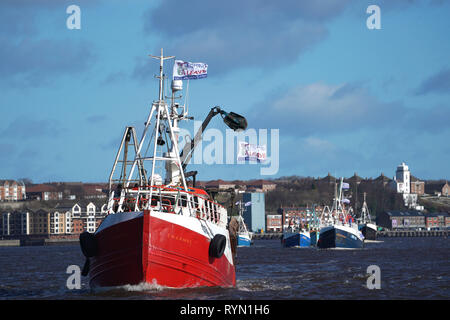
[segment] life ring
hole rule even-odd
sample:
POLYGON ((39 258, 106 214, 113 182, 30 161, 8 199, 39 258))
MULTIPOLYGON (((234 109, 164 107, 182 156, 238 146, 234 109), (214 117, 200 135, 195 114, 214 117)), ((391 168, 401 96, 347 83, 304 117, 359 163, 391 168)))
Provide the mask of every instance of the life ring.
POLYGON ((88 258, 93 257, 97 255, 98 249, 97 241, 96 240, 95 235, 86 231, 82 232, 79 237, 80 245, 83 255, 88 258))
POLYGON ((223 254, 225 250, 226 246, 226 238, 224 235, 220 234, 216 234, 211 240, 209 247, 209 255, 212 257, 216 258, 220 258, 223 254))

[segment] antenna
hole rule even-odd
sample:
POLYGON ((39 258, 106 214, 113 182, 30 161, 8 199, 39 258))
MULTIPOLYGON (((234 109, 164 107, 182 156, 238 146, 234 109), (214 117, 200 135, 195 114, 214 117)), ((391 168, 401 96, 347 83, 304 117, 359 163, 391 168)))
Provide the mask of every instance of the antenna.
POLYGON ((159 99, 160 101, 163 100, 163 94, 162 90, 163 86, 163 77, 164 79, 163 70, 163 64, 164 60, 175 58, 175 56, 168 56, 164 57, 163 54, 163 48, 161 48, 161 54, 160 56, 156 56, 150 55, 149 56, 153 58, 161 60, 160 61, 160 75, 156 77, 160 79, 159 95, 159 99))

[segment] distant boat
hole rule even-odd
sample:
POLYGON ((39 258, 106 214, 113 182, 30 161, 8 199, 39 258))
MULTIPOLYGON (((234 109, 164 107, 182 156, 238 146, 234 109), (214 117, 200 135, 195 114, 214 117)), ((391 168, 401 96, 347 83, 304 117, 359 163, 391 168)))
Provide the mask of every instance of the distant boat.
POLYGON ((283 232, 282 239, 282 243, 283 247, 310 247, 311 243, 310 233, 308 229, 300 225, 300 223, 296 223, 291 219, 289 223, 289 227, 283 232))
POLYGON ((375 224, 371 223, 367 223, 363 225, 362 225, 360 229, 365 238, 365 240, 376 240, 377 238, 377 227, 375 224))
POLYGON ((239 223, 239 228, 238 235, 237 240, 238 238, 238 244, 237 242, 238 247, 243 247, 252 245, 252 233, 248 231, 248 230, 243 217, 242 214, 243 209, 242 208, 242 201, 240 201, 239 204, 239 219, 238 217, 239 223))
POLYGON ((368 207, 366 201, 366 193, 364 193, 364 200, 362 208, 360 217, 358 223, 358 227, 360 231, 361 231, 365 238, 365 240, 376 240, 377 238, 377 228, 376 224, 372 222, 368 207))
POLYGON ((238 234, 238 247, 243 247, 252 245, 251 235, 248 233, 246 234, 238 234))
MULTIPOLYGON (((328 226, 321 229, 318 242, 318 247, 323 249, 324 248, 363 248, 364 237, 360 231, 348 225, 339 225, 335 224, 335 225, 328 226)), ((353 225, 357 226, 356 224, 353 225)))
POLYGON ((322 249, 327 248, 362 248, 364 245, 364 236, 358 229, 358 224, 354 223, 354 219, 350 213, 350 210, 346 210, 345 205, 343 187, 344 185, 342 177, 341 179, 339 191, 339 197, 336 190, 332 209, 331 212, 333 219, 331 224, 327 226, 323 226, 320 230, 317 246, 322 249))
POLYGON ((319 237, 320 230, 322 223, 322 219, 327 208, 329 210, 328 206, 325 206, 322 212, 319 217, 316 212, 315 206, 314 205, 310 226, 310 245, 313 246, 317 246, 317 244, 319 237))
POLYGON ((310 231, 298 231, 296 232, 284 232, 282 241, 283 247, 310 247, 311 243, 310 231))
POLYGON ((319 237, 320 230, 311 230, 310 233, 310 245, 313 246, 317 246, 317 244, 319 237))

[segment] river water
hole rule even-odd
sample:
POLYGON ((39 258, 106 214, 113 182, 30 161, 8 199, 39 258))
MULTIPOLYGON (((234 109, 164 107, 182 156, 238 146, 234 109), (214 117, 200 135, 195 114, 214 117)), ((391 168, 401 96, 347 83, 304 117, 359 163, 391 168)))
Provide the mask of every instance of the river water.
POLYGON ((365 249, 345 250, 322 250, 311 248, 282 248, 279 240, 256 240, 251 247, 238 248, 236 269, 237 283, 236 288, 226 288, 172 289, 149 285, 128 286, 94 293, 89 287, 87 278, 82 277, 80 289, 68 289, 66 283, 70 274, 66 273, 68 266, 73 265, 83 266, 84 258, 78 245, 18 247, 0 247, 0 299, 14 300, 19 299, 140 299, 241 300, 344 299, 450 299, 450 241, 446 238, 381 238, 379 242, 366 243, 365 249), (366 269, 371 265, 379 266, 380 273, 380 289, 368 289, 367 284, 369 276, 366 269))

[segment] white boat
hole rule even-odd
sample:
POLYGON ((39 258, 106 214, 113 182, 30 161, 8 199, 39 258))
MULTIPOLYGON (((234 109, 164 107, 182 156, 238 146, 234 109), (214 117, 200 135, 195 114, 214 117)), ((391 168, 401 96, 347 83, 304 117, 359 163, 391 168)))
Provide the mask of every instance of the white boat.
POLYGON ((358 220, 358 226, 360 231, 361 231, 365 238, 365 240, 376 240, 377 236, 377 228, 376 224, 372 222, 372 221, 366 201, 366 193, 364 193, 364 200, 360 216, 358 220))
POLYGON ((238 242, 238 247, 242 247, 249 246, 252 244, 252 235, 253 235, 248 229, 246 225, 242 214, 243 210, 242 205, 242 201, 240 201, 239 204, 239 213, 238 220, 239 224, 238 237, 237 236, 238 242))

